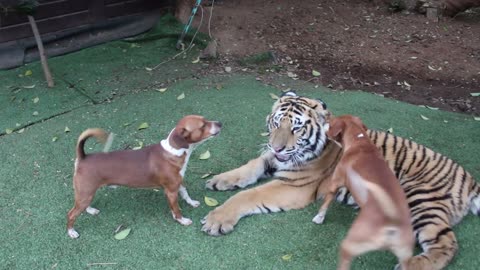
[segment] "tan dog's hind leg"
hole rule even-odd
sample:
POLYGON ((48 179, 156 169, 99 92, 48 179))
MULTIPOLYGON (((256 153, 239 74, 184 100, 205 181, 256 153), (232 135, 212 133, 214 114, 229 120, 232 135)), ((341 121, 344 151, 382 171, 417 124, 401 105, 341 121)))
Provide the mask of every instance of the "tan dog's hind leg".
POLYGON ((219 174, 215 176, 211 179, 206 182, 206 188, 213 190, 231 190, 239 188, 243 188, 249 185, 256 183, 258 179, 264 177, 265 171, 265 164, 264 157, 262 156, 255 159, 251 160, 246 164, 238 168, 219 174))
MULTIPOLYGON (((74 224, 77 217, 84 211, 88 208, 95 194, 96 187, 90 187, 92 188, 84 187, 79 185, 75 185, 76 181, 82 181, 82 179, 78 179, 77 176, 74 176, 74 184, 75 200, 74 207, 68 212, 67 217, 67 231, 68 235, 72 238, 78 238, 79 234, 74 228, 74 224)), ((93 215, 93 207, 89 213, 93 215)))
POLYGON ((313 202, 315 198, 316 188, 315 183, 300 187, 290 186, 285 182, 278 180, 273 180, 263 185, 240 192, 228 199, 223 205, 218 207, 209 213, 202 221, 203 226, 202 231, 215 236, 228 233, 232 231, 239 220, 243 217, 254 214, 269 213, 282 211, 286 211, 292 209, 300 209, 313 202))
POLYGON ((354 258, 367 252, 380 249, 383 245, 383 237, 380 229, 372 224, 368 216, 361 212, 353 223, 346 237, 342 242, 340 252, 340 260, 338 265, 338 269, 345 270, 349 269, 351 262, 354 258))

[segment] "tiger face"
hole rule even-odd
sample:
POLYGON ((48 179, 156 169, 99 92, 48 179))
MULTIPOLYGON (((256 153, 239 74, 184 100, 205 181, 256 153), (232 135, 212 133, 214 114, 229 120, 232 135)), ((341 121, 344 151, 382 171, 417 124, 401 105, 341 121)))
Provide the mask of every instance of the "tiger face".
POLYGON ((276 160, 278 165, 291 166, 298 166, 319 156, 324 148, 326 141, 325 128, 324 126, 331 114, 327 109, 324 101, 298 96, 293 92, 287 92, 272 106, 272 113, 268 115, 266 120, 269 133, 269 141, 267 145, 268 150, 272 152, 276 160))

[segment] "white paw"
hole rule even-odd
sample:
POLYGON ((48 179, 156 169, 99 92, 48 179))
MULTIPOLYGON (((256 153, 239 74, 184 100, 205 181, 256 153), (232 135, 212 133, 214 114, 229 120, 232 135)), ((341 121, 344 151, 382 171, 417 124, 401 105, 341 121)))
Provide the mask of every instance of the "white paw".
POLYGON ((86 212, 91 215, 95 215, 99 214, 100 210, 97 209, 89 206, 88 208, 87 206, 86 212))
POLYGON ((195 200, 190 200, 186 202, 193 207, 195 207, 195 208, 199 206, 200 206, 200 202, 195 200))
POLYGON ((192 220, 188 218, 182 217, 180 219, 176 219, 179 223, 185 226, 187 226, 191 224, 192 224, 192 220))
POLYGON ((323 223, 325 218, 325 214, 321 213, 317 214, 312 220, 313 222, 317 224, 321 224, 323 223))
POLYGON ((68 229, 68 233, 69 237, 72 237, 70 238, 75 239, 79 237, 79 233, 76 231, 74 230, 76 229, 70 228, 72 229, 68 229))

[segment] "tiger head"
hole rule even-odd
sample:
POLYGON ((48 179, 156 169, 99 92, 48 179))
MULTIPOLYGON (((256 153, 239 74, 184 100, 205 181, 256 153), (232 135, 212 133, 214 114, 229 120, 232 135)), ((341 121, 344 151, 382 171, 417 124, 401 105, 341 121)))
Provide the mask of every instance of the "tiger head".
POLYGON ((327 110, 326 105, 323 101, 299 96, 292 92, 286 92, 275 102, 272 108, 272 113, 268 115, 266 120, 269 133, 269 141, 267 145, 268 150, 272 152, 278 162, 287 166, 294 165, 300 165, 305 162, 314 159, 320 155, 326 143, 326 132, 324 127, 331 113, 327 110))

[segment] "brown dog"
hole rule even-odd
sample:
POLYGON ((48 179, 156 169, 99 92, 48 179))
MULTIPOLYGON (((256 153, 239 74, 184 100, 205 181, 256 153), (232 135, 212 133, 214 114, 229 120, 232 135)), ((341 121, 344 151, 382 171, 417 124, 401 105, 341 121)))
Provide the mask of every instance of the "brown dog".
POLYGON ((406 270, 406 262, 413 255, 414 239, 411 223, 411 218, 405 195, 398 180, 386 163, 377 147, 371 142, 366 133, 366 128, 358 117, 343 115, 330 121, 327 137, 332 140, 339 142, 343 148, 343 155, 334 172, 323 203, 318 213, 312 221, 316 223, 323 223, 329 205, 340 187, 345 186, 352 194, 361 209, 359 214, 341 245, 339 269, 349 269, 353 258, 369 251, 384 249, 388 249, 396 255, 403 270, 406 270))
POLYGON ((163 187, 174 219, 183 225, 190 225, 193 221, 182 216, 178 203, 178 193, 190 206, 197 207, 200 203, 191 199, 182 183, 190 155, 195 146, 209 138, 218 134, 221 129, 221 122, 207 121, 202 116, 190 115, 182 118, 170 133, 167 139, 162 140, 160 144, 154 144, 139 150, 132 150, 116 151, 108 153, 98 153, 86 155, 84 151, 84 144, 88 138, 95 137, 100 140, 105 140, 107 136, 106 132, 100 129, 89 129, 83 132, 79 137, 76 150, 77 156, 73 181, 75 196, 75 202, 74 206, 67 215, 67 227, 68 235, 72 238, 77 238, 79 235, 73 227, 75 220, 85 209, 87 213, 94 215, 100 211, 89 206, 98 188, 105 185, 121 185, 139 188, 148 188, 163 187))

